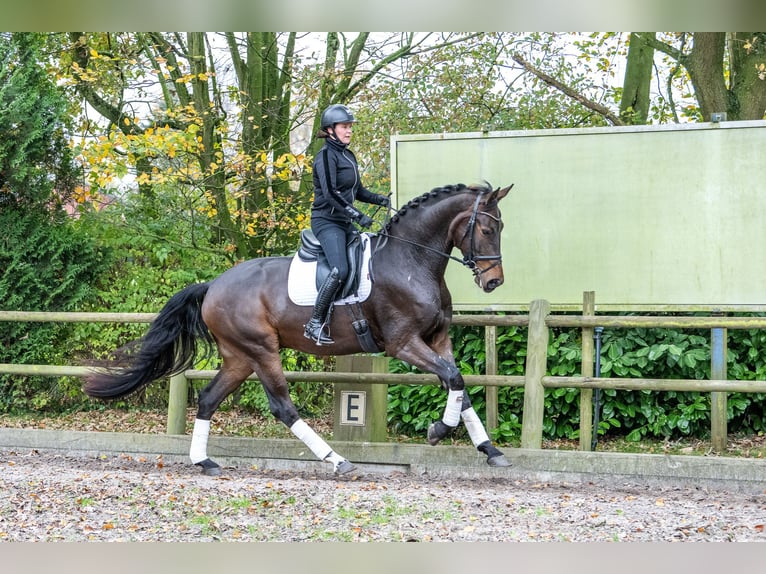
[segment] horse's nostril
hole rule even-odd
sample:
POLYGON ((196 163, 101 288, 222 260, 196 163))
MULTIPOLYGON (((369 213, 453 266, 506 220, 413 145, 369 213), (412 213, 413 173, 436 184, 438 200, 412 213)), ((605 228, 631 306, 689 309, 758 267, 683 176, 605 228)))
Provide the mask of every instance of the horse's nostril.
POLYGON ((491 291, 498 287, 503 283, 503 279, 497 278, 488 281, 486 286, 488 291, 491 291))

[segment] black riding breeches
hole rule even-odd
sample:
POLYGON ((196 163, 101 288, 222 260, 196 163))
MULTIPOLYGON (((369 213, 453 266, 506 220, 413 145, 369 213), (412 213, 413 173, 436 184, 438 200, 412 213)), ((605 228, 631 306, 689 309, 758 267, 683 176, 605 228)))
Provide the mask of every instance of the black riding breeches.
POLYGON ((312 230, 319 241, 330 265, 330 268, 334 267, 338 269, 339 274, 338 277, 339 285, 343 285, 349 274, 349 265, 347 257, 347 244, 351 239, 355 231, 351 224, 346 225, 328 221, 329 220, 312 220, 312 230))

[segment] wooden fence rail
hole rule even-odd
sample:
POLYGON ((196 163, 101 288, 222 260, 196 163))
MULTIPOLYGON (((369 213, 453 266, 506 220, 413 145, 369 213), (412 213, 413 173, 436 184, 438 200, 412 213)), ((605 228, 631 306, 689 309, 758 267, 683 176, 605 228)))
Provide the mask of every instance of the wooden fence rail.
MULTIPOLYGON (((725 380, 726 329, 766 329, 766 317, 695 316, 691 317, 595 315, 594 293, 585 292, 582 315, 566 314, 551 315, 549 302, 535 299, 530 305, 528 314, 504 315, 489 314, 455 315, 452 323, 456 325, 485 327, 486 375, 464 375, 467 385, 485 386, 487 395, 487 428, 496 429, 498 422, 497 392, 500 387, 525 386, 521 444, 523 448, 541 449, 545 388, 579 388, 581 393, 580 418, 580 449, 589 451, 594 430, 592 426, 592 389, 712 392, 713 396, 711 411, 711 441, 715 450, 722 451, 726 449, 726 394, 730 392, 766 392, 766 381, 725 380), (711 329, 711 372, 713 377, 709 380, 620 378, 597 378, 593 376, 594 349, 591 336, 595 327, 620 329, 639 328, 711 329), (581 376, 547 376, 547 353, 550 328, 582 328, 582 355, 581 376), (497 327, 524 326, 528 329, 526 370, 524 376, 506 376, 497 373, 497 327)), ((312 382, 434 385, 440 383, 435 375, 416 374, 288 371, 284 374, 289 382, 312 382)), ((87 313, 0 311, 0 321, 45 322, 93 322, 150 323, 156 315, 152 313, 87 313)), ((192 369, 171 377, 167 429, 170 434, 184 434, 189 384, 191 380, 209 380, 216 374, 216 370, 196 370, 192 369)), ((0 374, 83 377, 94 369, 86 366, 0 364, 0 374)))

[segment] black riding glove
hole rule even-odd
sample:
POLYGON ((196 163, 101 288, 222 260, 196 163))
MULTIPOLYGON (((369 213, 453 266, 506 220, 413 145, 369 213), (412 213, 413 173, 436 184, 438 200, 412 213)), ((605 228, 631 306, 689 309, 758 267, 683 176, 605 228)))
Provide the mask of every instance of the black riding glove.
POLYGON ((362 214, 358 219, 357 221, 360 226, 365 229, 369 229, 372 225, 373 221, 370 217, 364 214, 362 214))
POLYGON ((390 208, 390 200, 388 196, 380 195, 378 197, 378 205, 385 207, 386 209, 390 208))

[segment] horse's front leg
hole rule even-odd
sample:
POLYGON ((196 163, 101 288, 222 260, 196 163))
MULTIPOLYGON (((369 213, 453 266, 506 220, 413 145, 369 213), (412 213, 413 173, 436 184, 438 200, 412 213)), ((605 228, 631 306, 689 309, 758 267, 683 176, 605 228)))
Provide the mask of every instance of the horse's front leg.
POLYGON ((456 428, 462 418, 474 446, 487 456, 487 463, 491 466, 509 466, 509 463, 501 451, 493 445, 483 424, 472 406, 465 388, 464 380, 455 363, 449 348, 443 357, 422 341, 412 341, 396 354, 397 357, 423 370, 437 375, 448 392, 447 402, 442 419, 431 424, 426 435, 430 445, 436 445, 456 428))
POLYGON ((502 452, 493 445, 487 433, 483 424, 471 404, 467 391, 464 391, 461 415, 464 424, 475 447, 487 456, 487 464, 491 466, 500 467, 511 466, 505 457, 502 452))

